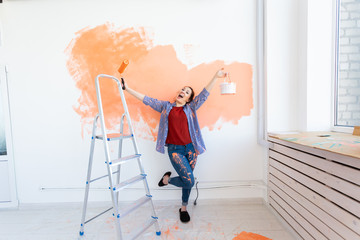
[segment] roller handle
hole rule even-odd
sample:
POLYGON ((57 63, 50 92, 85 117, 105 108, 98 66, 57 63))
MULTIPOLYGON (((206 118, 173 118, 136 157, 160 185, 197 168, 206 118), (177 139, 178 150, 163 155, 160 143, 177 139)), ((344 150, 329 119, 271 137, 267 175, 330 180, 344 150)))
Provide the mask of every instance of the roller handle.
POLYGON ((122 78, 121 77, 121 81, 122 89, 125 90, 126 90, 125 83, 124 79, 122 78))
MULTIPOLYGON (((126 59, 125 59, 120 66, 118 70, 119 73, 122 74, 129 63, 130 62, 126 59)), ((126 89, 125 85, 125 82, 123 78, 121 78, 122 89, 124 90, 126 89)))

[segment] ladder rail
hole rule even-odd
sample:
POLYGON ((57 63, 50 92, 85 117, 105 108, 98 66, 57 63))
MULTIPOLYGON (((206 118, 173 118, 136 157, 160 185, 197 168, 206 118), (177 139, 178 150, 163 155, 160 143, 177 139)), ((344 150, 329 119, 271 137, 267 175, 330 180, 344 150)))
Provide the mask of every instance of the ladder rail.
MULTIPOLYGON (((124 133, 124 122, 125 114, 122 114, 122 116, 120 122, 120 135, 123 135, 124 133)), ((118 153, 118 158, 120 159, 122 156, 122 149, 123 139, 121 139, 119 140, 118 153)), ((121 165, 119 164, 117 168, 118 173, 117 175, 116 182, 117 186, 120 182, 120 175, 121 165)), ((119 197, 119 192, 116 192, 116 200, 118 203, 119 197)))
MULTIPOLYGON (((132 123, 128 109, 125 97, 119 80, 117 80, 117 84, 120 94, 124 109, 126 117, 130 132, 131 135, 133 135, 132 140, 136 155, 137 154, 139 154, 139 149, 134 132, 132 123)), ((147 181, 145 177, 143 180, 144 187, 147 195, 151 195, 150 192, 149 186, 147 181)), ((141 157, 137 159, 139 169, 141 173, 146 175, 143 166, 141 162, 141 157)), ((152 217, 157 218, 153 201, 150 201, 150 203, 152 211, 152 217)), ((158 229, 158 233, 160 228, 158 221, 156 221, 155 224, 156 229, 158 229)))
MULTIPOLYGON (((118 214, 118 204, 117 200, 116 195, 112 189, 113 189, 113 178, 109 164, 110 160, 111 161, 108 141, 106 141, 107 137, 105 121, 104 114, 102 106, 102 101, 101 96, 99 79, 102 77, 104 78, 108 78, 112 79, 116 81, 119 86, 120 84, 119 80, 112 76, 103 74, 101 74, 96 77, 95 81, 97 98, 99 115, 100 117, 100 123, 102 132, 104 139, 103 139, 106 162, 108 172, 109 184, 110 191, 113 204, 114 214, 116 217, 118 214)), ((119 218, 115 218, 115 223, 116 227, 117 235, 120 240, 122 239, 122 234, 121 230, 120 219, 119 218)))
MULTIPOLYGON (((125 113, 126 118, 129 128, 130 134, 133 135, 132 140, 134 146, 135 152, 135 154, 140 154, 139 149, 134 132, 132 123, 127 105, 123 90, 119 80, 115 79, 117 80, 117 85, 119 90, 125 113)), ((147 180, 144 177, 143 181, 144 187, 147 195, 151 195, 147 180)), ((141 157, 137 159, 139 169, 141 173, 146 175, 143 166, 141 162, 141 157)), ((150 203, 152 211, 152 217, 157 218, 153 201, 150 201, 150 203)), ((155 221, 155 228, 156 228, 159 233, 160 231, 160 227, 158 221, 155 221)))
POLYGON ((91 174, 93 158, 94 146, 95 148, 96 135, 97 121, 99 117, 99 114, 97 114, 94 119, 93 126, 92 138, 91 142, 89 159, 86 184, 84 200, 83 207, 81 222, 80 230, 80 234, 81 236, 84 232, 84 229, 86 213, 88 199, 89 191, 91 180, 91 174))

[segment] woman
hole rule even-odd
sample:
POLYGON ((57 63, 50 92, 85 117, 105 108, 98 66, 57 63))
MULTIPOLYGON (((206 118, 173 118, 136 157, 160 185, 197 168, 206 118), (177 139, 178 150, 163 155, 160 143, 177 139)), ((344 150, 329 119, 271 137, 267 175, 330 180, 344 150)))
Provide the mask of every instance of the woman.
POLYGON ((161 113, 156 148, 157 152, 165 153, 165 146, 168 146, 168 155, 173 166, 179 176, 170 178, 172 172, 166 172, 160 180, 158 184, 160 187, 171 184, 182 188, 182 206, 179 210, 180 220, 185 223, 190 221, 190 217, 187 211, 187 206, 191 190, 194 184, 194 178, 193 171, 197 160, 197 156, 206 150, 202 137, 197 117, 196 110, 206 101, 218 78, 222 78, 226 77, 226 73, 220 68, 200 94, 194 98, 195 93, 191 87, 187 86, 183 87, 176 96, 175 102, 171 103, 167 101, 161 101, 141 94, 130 88, 125 84, 126 91, 130 94, 155 110, 161 113))

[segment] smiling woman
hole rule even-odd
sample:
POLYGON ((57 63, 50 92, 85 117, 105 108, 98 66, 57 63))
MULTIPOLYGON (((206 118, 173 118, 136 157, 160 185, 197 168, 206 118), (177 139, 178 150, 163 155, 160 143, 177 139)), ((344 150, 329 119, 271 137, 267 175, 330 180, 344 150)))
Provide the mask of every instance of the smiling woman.
POLYGON ((190 221, 190 216, 187 211, 187 207, 191 190, 195 181, 193 171, 196 164, 197 156, 205 151, 205 145, 202 138, 196 112, 202 105, 206 101, 218 78, 222 78, 226 77, 226 73, 220 68, 200 94, 194 98, 195 93, 191 87, 187 86, 183 87, 177 94, 173 103, 166 101, 161 101, 157 99, 151 98, 132 89, 125 83, 125 90, 139 100, 161 114, 157 141, 156 150, 165 154, 165 145, 168 149, 168 153, 171 163, 179 176, 170 178, 172 172, 166 172, 160 180, 158 185, 161 187, 170 184, 182 188, 182 206, 179 210, 180 220, 185 223, 190 221))

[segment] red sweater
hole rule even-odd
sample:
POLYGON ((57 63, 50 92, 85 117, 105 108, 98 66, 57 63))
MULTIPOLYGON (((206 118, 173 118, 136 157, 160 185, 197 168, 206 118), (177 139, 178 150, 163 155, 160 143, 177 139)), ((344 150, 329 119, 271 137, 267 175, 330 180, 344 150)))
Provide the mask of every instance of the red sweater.
POLYGON ((167 134, 166 144, 184 145, 188 144, 192 142, 190 136, 187 118, 185 112, 183 111, 183 107, 173 107, 169 114, 168 119, 168 136, 167 134))

